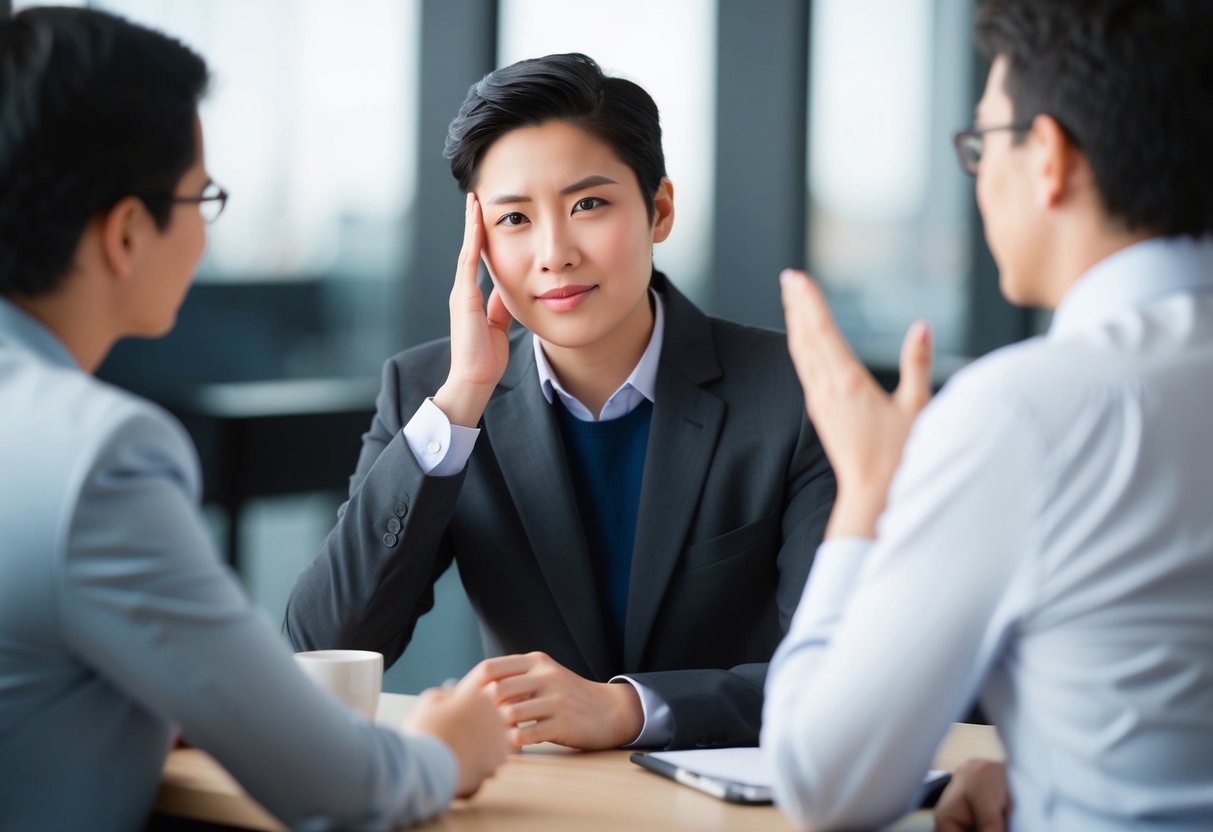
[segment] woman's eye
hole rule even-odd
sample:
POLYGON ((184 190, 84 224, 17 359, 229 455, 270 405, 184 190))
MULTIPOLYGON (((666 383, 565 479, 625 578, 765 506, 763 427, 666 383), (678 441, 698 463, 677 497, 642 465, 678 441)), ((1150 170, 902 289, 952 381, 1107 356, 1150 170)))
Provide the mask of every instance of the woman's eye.
POLYGON ((496 225, 515 226, 523 224, 526 220, 525 216, 518 212, 512 212, 505 215, 497 221, 496 225))
POLYGON ((574 207, 574 212, 583 211, 588 211, 607 204, 605 200, 597 197, 589 197, 579 200, 574 207))

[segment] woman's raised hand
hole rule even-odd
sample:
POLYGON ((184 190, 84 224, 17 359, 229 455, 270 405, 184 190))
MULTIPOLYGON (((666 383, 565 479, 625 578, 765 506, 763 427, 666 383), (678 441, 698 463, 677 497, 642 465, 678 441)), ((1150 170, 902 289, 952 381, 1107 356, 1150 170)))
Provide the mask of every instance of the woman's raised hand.
POLYGON ((450 297, 451 367, 446 381, 435 395, 434 402, 453 424, 474 428, 506 368, 509 356, 508 329, 512 319, 495 287, 489 295, 487 308, 476 278, 484 241, 483 215, 476 195, 470 192, 467 196, 464 237, 450 297))

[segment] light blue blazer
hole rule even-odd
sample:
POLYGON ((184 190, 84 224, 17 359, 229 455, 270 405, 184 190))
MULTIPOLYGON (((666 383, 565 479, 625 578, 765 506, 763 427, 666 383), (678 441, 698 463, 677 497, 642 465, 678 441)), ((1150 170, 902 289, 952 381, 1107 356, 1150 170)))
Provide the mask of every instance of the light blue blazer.
POLYGON ((181 427, 163 410, 83 374, 62 344, 34 319, 0 298, 0 830, 132 830, 142 828, 155 796, 173 732, 213 754, 268 810, 296 829, 386 828, 426 818, 444 809, 455 787, 458 768, 448 749, 432 738, 409 738, 363 721, 318 690, 299 672, 273 624, 255 611, 214 549, 198 514, 199 474, 194 451, 181 427))

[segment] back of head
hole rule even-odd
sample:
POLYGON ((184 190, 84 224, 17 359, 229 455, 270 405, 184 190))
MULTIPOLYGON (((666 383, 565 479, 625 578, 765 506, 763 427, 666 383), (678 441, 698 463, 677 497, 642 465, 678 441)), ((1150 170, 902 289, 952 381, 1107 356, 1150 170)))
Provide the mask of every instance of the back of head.
POLYGON ((127 195, 141 196, 161 229, 169 223, 172 191, 197 157, 194 116, 208 80, 207 66, 199 56, 173 39, 100 11, 66 8, 29 9, 0 24, 0 296, 21 295, 32 297, 52 292, 66 275, 86 223, 127 195))
POLYGON ((989 57, 1005 56, 1008 62, 1005 90, 1013 104, 1015 124, 1027 123, 1038 114, 1051 115, 1076 143, 1090 165, 1108 217, 1131 230, 1163 235, 1203 235, 1213 233, 1213 4, 1207 0, 988 0, 978 11, 974 30, 979 45, 989 57))
POLYGON ((509 130, 563 120, 582 128, 612 148, 617 157, 635 172, 652 218, 654 196, 665 173, 658 108, 649 94, 634 82, 605 76, 596 62, 581 53, 569 53, 524 60, 490 73, 471 87, 448 131, 444 153, 462 192, 473 191, 478 166, 489 146, 509 130))

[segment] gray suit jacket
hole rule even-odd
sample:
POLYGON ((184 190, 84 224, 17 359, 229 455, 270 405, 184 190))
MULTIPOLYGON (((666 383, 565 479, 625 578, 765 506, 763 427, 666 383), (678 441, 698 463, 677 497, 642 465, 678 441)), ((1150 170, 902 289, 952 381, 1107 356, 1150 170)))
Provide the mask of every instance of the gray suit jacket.
POLYGON ((656 272, 652 284, 664 297, 667 318, 638 517, 622 651, 612 642, 594 576, 556 418, 539 385, 529 333, 513 334, 509 365, 483 416, 483 432, 463 473, 448 478, 423 475, 402 434, 402 426, 445 379, 449 366, 449 339, 405 351, 386 361, 377 409, 336 526, 294 588, 286 616, 286 632, 298 649, 343 647, 379 650, 393 662, 407 646, 418 618, 433 606, 432 584, 454 559, 485 636, 487 651, 493 655, 541 650, 583 677, 602 681, 622 672, 656 692, 670 705, 674 731, 669 747, 755 744, 758 737, 766 665, 794 613, 834 498, 834 476, 811 426, 782 335, 708 318, 656 272))
POLYGON ((275 627, 253 608, 215 549, 197 508, 200 485, 197 458, 182 428, 158 407, 86 376, 52 332, 0 297, 0 653, 0 828, 3 832, 142 829, 153 802, 174 729, 218 759, 264 807, 292 827, 386 829, 432 817, 445 807, 456 787, 457 765, 449 750, 430 736, 405 737, 348 712, 301 674, 275 627))

